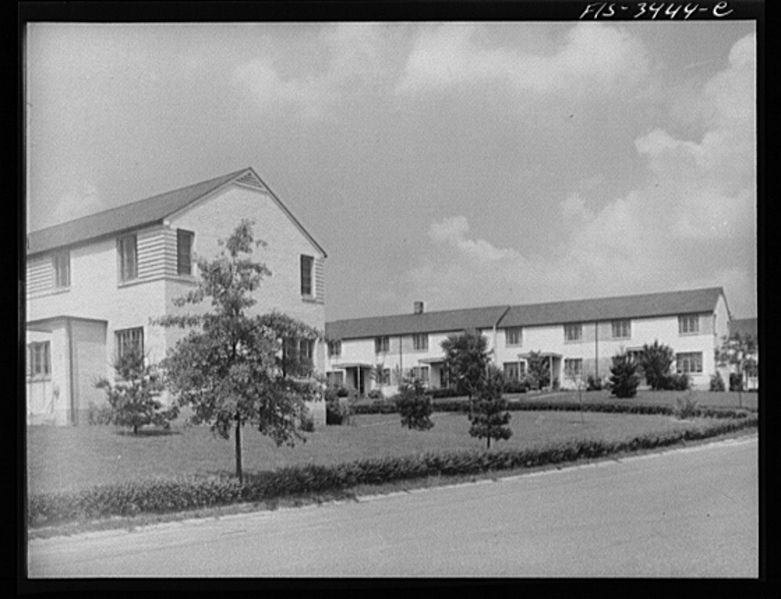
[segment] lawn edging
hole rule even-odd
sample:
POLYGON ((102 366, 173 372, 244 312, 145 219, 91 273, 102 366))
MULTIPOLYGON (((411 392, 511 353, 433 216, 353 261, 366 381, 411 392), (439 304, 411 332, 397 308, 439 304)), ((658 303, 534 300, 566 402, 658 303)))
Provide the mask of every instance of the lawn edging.
POLYGON ((79 491, 34 494, 30 497, 27 506, 27 522, 30 527, 50 526, 68 522, 93 520, 101 518, 167 513, 250 502, 258 502, 299 495, 312 495, 348 489, 360 485, 379 485, 390 482, 435 476, 454 476, 523 468, 530 468, 608 456, 613 454, 667 447, 681 442, 705 439, 757 426, 757 415, 745 415, 739 418, 723 419, 680 430, 646 434, 617 441, 579 439, 527 449, 506 449, 436 452, 376 459, 359 460, 328 466, 311 464, 285 467, 274 471, 247 475, 243 484, 234 478, 222 477, 186 477, 141 481, 99 486, 79 491))
MULTIPOLYGON (((542 400, 535 399, 527 400, 511 400, 507 402, 507 411, 572 411, 637 414, 648 415, 674 415, 675 407, 670 405, 643 403, 621 403, 608 401, 593 403, 589 402, 542 400)), ((748 417, 753 412, 747 409, 724 408, 718 407, 696 407, 693 416, 705 418, 725 418, 736 419, 748 417)), ((359 404, 352 406, 352 413, 356 415, 383 414, 398 413, 398 409, 394 402, 385 400, 367 404, 359 404)), ((469 412, 469 400, 460 399, 458 400, 436 400, 432 402, 433 412, 469 412)))

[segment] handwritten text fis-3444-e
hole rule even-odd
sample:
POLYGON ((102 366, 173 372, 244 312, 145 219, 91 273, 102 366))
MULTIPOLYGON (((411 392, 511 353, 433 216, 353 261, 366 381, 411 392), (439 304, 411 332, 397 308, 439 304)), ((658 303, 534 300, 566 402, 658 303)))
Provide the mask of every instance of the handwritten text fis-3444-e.
POLYGON ((600 2, 587 4, 578 19, 608 19, 612 18, 623 19, 648 19, 687 20, 694 16, 701 18, 724 18, 734 12, 730 7, 728 2, 723 0, 715 3, 676 3, 672 2, 662 3, 631 2, 619 3, 600 2))

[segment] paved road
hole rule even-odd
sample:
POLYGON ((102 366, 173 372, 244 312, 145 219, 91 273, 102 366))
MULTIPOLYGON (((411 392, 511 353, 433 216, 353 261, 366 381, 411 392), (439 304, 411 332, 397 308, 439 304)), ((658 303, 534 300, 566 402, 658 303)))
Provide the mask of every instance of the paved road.
POLYGON ((30 541, 28 549, 29 577, 160 577, 455 576, 555 577, 560 576, 661 576, 758 577, 758 484, 756 436, 690 448, 484 482, 367 498, 360 501, 161 524, 134 531, 112 531, 30 541))

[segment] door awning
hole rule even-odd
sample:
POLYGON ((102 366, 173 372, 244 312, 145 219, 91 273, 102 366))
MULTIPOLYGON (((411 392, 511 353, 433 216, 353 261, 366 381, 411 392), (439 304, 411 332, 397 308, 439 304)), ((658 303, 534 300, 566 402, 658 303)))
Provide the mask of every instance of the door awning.
MULTIPOLYGON (((547 357, 560 358, 564 355, 559 353, 553 352, 540 352, 535 355, 537 355, 544 358, 547 357)), ((531 355, 531 353, 521 353, 517 355, 520 358, 528 359, 531 355)))
POLYGON ((371 368, 375 365, 367 363, 353 362, 354 363, 349 363, 331 364, 332 368, 344 369, 351 368, 371 368))

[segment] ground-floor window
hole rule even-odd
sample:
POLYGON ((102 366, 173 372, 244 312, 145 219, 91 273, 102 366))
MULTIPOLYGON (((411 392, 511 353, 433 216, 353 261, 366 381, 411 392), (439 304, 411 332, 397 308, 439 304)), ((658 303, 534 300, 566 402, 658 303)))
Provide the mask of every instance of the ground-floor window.
POLYGON ((571 378, 576 378, 582 375, 583 369, 583 360, 580 358, 568 358, 564 360, 564 365, 565 375, 571 378))
POLYGON ((143 327, 136 327, 115 331, 116 351, 116 358, 121 359, 128 355, 132 352, 136 352, 139 356, 144 356, 144 342, 143 327))
POLYGON ((27 346, 27 377, 34 379, 45 379, 50 377, 50 341, 29 343, 27 346))
POLYGON ((342 371, 332 371, 327 373, 327 383, 328 387, 338 387, 343 386, 344 374, 342 371))
POLYGON ((378 384, 382 385, 386 385, 390 384, 391 378, 391 372, 389 368, 376 368, 376 379, 378 384))
POLYGON ((412 377, 421 381, 424 385, 429 383, 429 366, 416 366, 411 369, 411 373, 412 377))
POLYGON ((703 369, 702 364, 702 352, 688 352, 686 353, 680 353, 676 354, 676 368, 678 373, 691 374, 697 374, 702 373, 703 369))
POLYGON ((505 362, 503 366, 504 379, 507 381, 519 381, 521 376, 521 362, 505 362))

